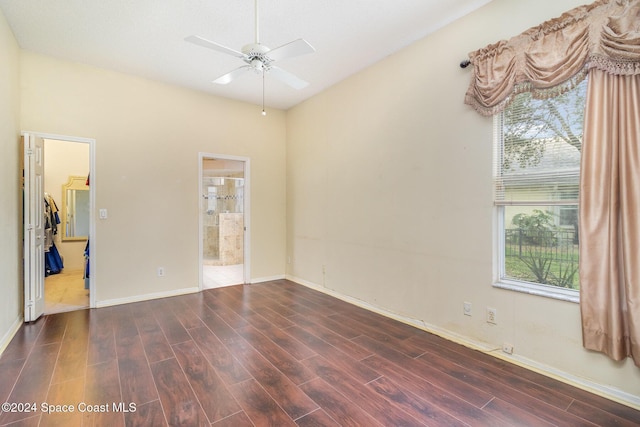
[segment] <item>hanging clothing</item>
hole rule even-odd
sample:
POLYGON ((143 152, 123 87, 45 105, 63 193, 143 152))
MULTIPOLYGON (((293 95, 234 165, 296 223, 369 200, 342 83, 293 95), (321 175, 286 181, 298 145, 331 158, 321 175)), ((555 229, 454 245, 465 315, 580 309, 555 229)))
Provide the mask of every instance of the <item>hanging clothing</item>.
POLYGON ((55 245, 54 238, 58 231, 58 224, 60 224, 60 220, 57 206, 54 199, 45 192, 44 202, 45 224, 44 234, 45 268, 45 276, 59 273, 63 268, 63 261, 55 245))
POLYGON ((57 206, 54 199, 49 195, 45 192, 44 201, 45 223, 45 252, 53 245, 53 237, 57 234, 58 230, 58 224, 60 224, 60 220, 57 206))
POLYGON ((84 275, 85 289, 89 289, 90 285, 89 279, 90 275, 90 266, 89 247, 90 249, 89 239, 87 239, 87 242, 84 251, 85 262, 84 275))

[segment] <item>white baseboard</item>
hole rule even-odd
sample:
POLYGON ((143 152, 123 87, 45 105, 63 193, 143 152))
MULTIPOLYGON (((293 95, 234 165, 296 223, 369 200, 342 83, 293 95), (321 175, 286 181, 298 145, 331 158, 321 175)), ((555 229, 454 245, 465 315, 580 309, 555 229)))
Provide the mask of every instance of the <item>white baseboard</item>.
POLYGON ((164 292, 153 293, 149 294, 138 295, 130 297, 115 299, 108 300, 96 301, 96 308, 99 308, 117 305, 138 302, 163 298, 176 296, 199 292, 201 290, 197 287, 193 287, 191 288, 186 288, 164 292))
POLYGON ((616 388, 611 387, 582 378, 521 356, 504 354, 501 350, 482 342, 476 341, 464 336, 418 320, 398 315, 353 297, 346 296, 308 281, 288 275, 287 279, 304 286, 332 296, 344 301, 412 326, 462 345, 482 352, 568 384, 630 407, 640 410, 640 397, 616 388))
POLYGON ((0 355, 3 353, 23 323, 24 319, 20 314, 14 321, 10 327, 0 340, 0 355))

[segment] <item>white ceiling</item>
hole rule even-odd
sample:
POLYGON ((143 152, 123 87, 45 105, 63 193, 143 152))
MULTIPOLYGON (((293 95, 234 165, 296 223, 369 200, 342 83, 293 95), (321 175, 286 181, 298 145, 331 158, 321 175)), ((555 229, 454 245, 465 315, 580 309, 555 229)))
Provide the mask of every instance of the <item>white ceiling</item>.
MULTIPOLYGON (((0 0, 0 7, 22 49, 182 86, 259 105, 262 101, 261 76, 250 73, 226 85, 213 84, 212 80, 244 64, 240 59, 185 42, 184 37, 198 35, 236 50, 255 40, 254 0, 0 0)), ((282 109, 289 108, 485 4, 491 0, 260 0, 260 43, 273 48, 302 37, 316 49, 316 53, 283 60, 277 65, 311 83, 305 89, 295 90, 267 76, 265 94, 267 106, 282 109)))

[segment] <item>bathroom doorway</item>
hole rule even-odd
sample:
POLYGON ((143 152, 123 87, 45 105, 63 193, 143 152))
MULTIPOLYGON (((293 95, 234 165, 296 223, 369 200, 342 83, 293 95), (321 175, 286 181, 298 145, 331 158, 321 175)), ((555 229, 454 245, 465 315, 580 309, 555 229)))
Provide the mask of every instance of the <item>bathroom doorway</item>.
POLYGON ((245 283, 248 276, 247 237, 248 211, 248 159, 230 156, 220 156, 200 153, 200 238, 201 276, 200 283, 202 289, 214 288, 245 283))

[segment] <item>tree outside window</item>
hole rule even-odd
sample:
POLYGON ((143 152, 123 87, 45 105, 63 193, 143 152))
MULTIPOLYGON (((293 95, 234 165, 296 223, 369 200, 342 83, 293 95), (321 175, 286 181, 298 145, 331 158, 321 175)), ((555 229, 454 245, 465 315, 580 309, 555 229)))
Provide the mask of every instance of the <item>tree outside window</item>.
POLYGON ((579 177, 586 81, 582 81, 571 90, 557 95, 548 91, 544 99, 537 99, 529 92, 516 95, 511 103, 495 120, 495 155, 494 166, 495 188, 495 203, 499 218, 499 282, 508 282, 513 286, 561 288, 579 290, 578 263, 579 228, 578 217, 579 177))

